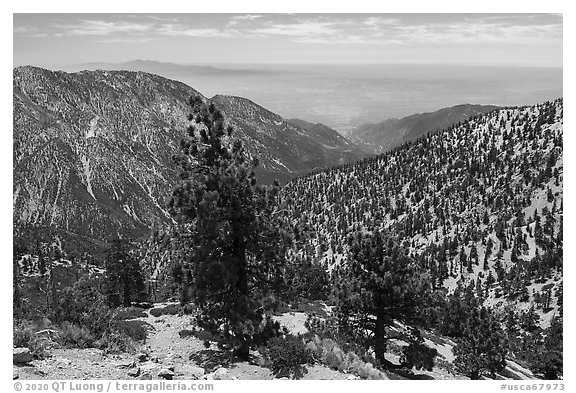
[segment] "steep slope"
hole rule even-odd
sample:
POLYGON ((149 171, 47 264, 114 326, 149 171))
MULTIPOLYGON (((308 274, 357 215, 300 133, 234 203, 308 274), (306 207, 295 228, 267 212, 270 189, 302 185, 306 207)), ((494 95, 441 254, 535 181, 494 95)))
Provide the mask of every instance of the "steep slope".
POLYGON ((546 325, 561 303, 562 267, 563 166, 562 162, 563 100, 535 106, 503 109, 469 119, 461 124, 405 144, 380 156, 295 179, 282 189, 283 208, 299 234, 299 244, 295 251, 305 257, 323 261, 330 267, 347 261, 349 237, 356 233, 388 228, 408 244, 413 257, 429 270, 434 284, 453 290, 458 283, 467 287, 471 282, 489 305, 510 306, 524 311, 533 306, 539 312, 542 325, 546 325))
POLYGON ((308 135, 318 142, 319 142, 325 147, 331 149, 338 149, 348 151, 352 154, 361 155, 366 155, 366 153, 356 145, 348 140, 335 130, 321 123, 312 123, 299 119, 289 119, 288 122, 304 130, 306 130, 308 135))
POLYGON ((269 179, 273 177, 282 178, 287 175, 292 176, 342 163, 353 162, 365 156, 364 152, 342 137, 337 143, 329 142, 332 133, 323 130, 323 132, 311 131, 290 122, 247 99, 241 97, 217 95, 210 99, 223 113, 224 117, 228 119, 242 135, 246 146, 250 149, 250 153, 259 158, 261 166, 257 172, 262 178, 269 179))
POLYGON ((119 235, 142 235, 153 225, 162 225, 171 221, 164 207, 166 197, 175 177, 171 157, 177 150, 187 111, 185 104, 189 96, 199 93, 184 84, 148 74, 128 72, 84 72, 73 74, 54 72, 32 67, 22 67, 14 70, 14 107, 13 208, 15 231, 25 226, 50 228, 64 236, 68 234, 76 239, 84 239, 88 242, 107 239, 119 235))
POLYGON ((376 124, 364 124, 352 130, 349 136, 352 140, 360 144, 366 148, 370 148, 375 152, 383 152, 400 145, 401 143, 413 140, 423 135, 428 132, 440 130, 478 115, 490 112, 499 108, 491 105, 479 105, 465 104, 441 109, 436 112, 415 114, 399 119, 388 119, 376 124))
MULTIPOLYGON (((149 232, 150 227, 170 225, 171 219, 164 207, 176 180, 172 156, 178 152, 181 138, 186 127, 189 96, 201 94, 185 84, 147 73, 126 71, 87 71, 76 73, 55 72, 33 67, 18 67, 13 71, 14 123, 13 190, 14 228, 17 235, 25 228, 45 228, 64 238, 73 237, 75 243, 98 248, 101 242, 116 236, 138 237, 149 232)), ((304 130, 288 123, 282 118, 247 100, 235 97, 216 97, 212 100, 238 128, 236 136, 244 142, 249 154, 261 158, 260 179, 266 181, 276 178, 283 180, 316 168, 354 160, 359 156, 348 153, 348 147, 340 149, 325 148, 304 130)))

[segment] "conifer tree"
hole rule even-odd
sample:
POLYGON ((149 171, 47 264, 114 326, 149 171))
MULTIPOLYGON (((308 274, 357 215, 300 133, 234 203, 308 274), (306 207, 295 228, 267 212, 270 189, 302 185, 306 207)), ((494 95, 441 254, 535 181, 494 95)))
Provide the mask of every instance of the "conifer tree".
POLYGON ((373 334, 371 339, 377 360, 384 364, 388 364, 384 357, 387 337, 386 329, 397 319, 412 322, 417 321, 429 303, 431 291, 431 280, 408 255, 407 251, 395 238, 388 234, 375 232, 371 237, 357 239, 353 244, 351 257, 347 266, 337 271, 335 290, 338 301, 337 306, 337 314, 341 328, 353 333, 352 336, 356 336, 367 330, 373 334))
POLYGON ((457 339, 457 344, 453 350, 455 357, 454 363, 458 371, 463 373, 473 380, 479 379, 482 373, 487 372, 493 377, 497 371, 504 369, 506 362, 505 358, 508 351, 508 343, 504 332, 499 322, 492 314, 489 310, 484 307, 479 307, 472 310, 468 316, 462 338, 457 339))
POLYGON ((13 315, 15 319, 21 317, 23 311, 22 306, 22 297, 21 288, 23 279, 21 270, 19 262, 22 255, 25 251, 24 247, 22 247, 20 243, 14 240, 13 243, 13 315))
POLYGON ((173 193, 169 206, 170 212, 178 223, 179 238, 183 240, 186 251, 182 262, 190 271, 191 300, 199 307, 198 324, 233 346, 237 357, 248 360, 250 346, 264 327, 265 322, 261 307, 264 294, 280 288, 287 238, 274 207, 279 185, 268 188, 258 186, 254 171, 257 160, 250 160, 240 140, 233 140, 233 127, 225 125, 225 120, 221 112, 212 104, 205 104, 200 97, 192 97, 189 102, 192 111, 186 137, 181 144, 182 154, 175 159, 180 169, 180 181, 173 193))
POLYGON ((145 295, 145 287, 143 278, 138 260, 129 252, 127 240, 114 239, 108 253, 106 261, 105 290, 110 307, 129 307, 133 301, 142 300, 145 295))
POLYGON ((552 380, 557 378, 563 373, 563 327, 562 318, 556 316, 552 318, 550 327, 546 329, 544 336, 540 343, 535 350, 530 353, 530 361, 532 365, 531 369, 535 372, 542 375, 546 379, 552 380))

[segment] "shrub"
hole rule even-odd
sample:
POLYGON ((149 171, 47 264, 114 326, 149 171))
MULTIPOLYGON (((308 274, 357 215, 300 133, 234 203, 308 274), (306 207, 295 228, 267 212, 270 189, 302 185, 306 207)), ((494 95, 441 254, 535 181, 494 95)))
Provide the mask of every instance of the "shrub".
POLYGON ((132 338, 126 334, 118 331, 111 331, 105 333, 96 343, 97 347, 104 350, 107 353, 125 353, 127 352, 132 353, 136 351, 136 346, 132 338))
POLYGON ((261 322, 257 333, 254 337, 254 343, 258 346, 266 345, 270 339, 278 337, 282 334, 287 334, 287 330, 285 328, 281 328, 280 323, 276 321, 275 322, 269 314, 261 322))
POLYGON ((264 348, 263 353, 267 364, 274 373, 279 376, 291 376, 300 377, 303 373, 303 366, 310 361, 310 355, 304 343, 300 337, 288 335, 284 337, 275 337, 269 340, 268 345, 264 348))
POLYGON ((334 340, 327 338, 322 339, 317 334, 306 345, 306 349, 312 360, 325 365, 331 368, 339 371, 352 373, 366 379, 384 379, 384 374, 374 367, 372 363, 363 361, 359 355, 352 351, 344 352, 334 340))
POLYGON ((434 364, 434 358, 438 355, 437 349, 431 348, 420 342, 415 342, 403 348, 401 359, 401 362, 403 366, 410 368, 414 367, 418 370, 424 369, 430 371, 432 371, 434 364))
POLYGON ((155 317, 159 317, 163 315, 177 315, 181 310, 181 306, 178 304, 171 304, 163 307, 155 308, 154 308, 150 310, 150 314, 155 317))
POLYGON ((192 337, 196 336, 196 332, 195 330, 183 329, 179 331, 179 337, 181 338, 192 337))
POLYGON ((372 363, 364 363, 364 365, 357 370, 359 376, 364 379, 376 380, 379 379, 384 379, 383 374, 378 370, 374 367, 372 363))
POLYGON ((336 345, 345 352, 354 352, 365 362, 378 363, 368 351, 369 346, 367 340, 363 337, 353 336, 339 329, 337 320, 333 317, 324 318, 314 315, 309 314, 305 324, 308 332, 304 337, 319 337, 320 341, 325 340, 330 340, 325 345, 332 346, 336 345))
POLYGON ((63 322, 59 329, 59 334, 60 340, 63 345, 71 347, 84 348, 92 347, 95 343, 96 340, 88 328, 84 326, 80 326, 69 322, 63 322))
POLYGON ((25 347, 29 349, 35 358, 41 359, 48 355, 48 349, 52 343, 50 340, 45 337, 41 337, 36 334, 36 330, 30 321, 22 321, 15 324, 13 328, 13 345, 16 347, 25 347))
POLYGON ((132 339, 136 341, 145 341, 147 337, 148 331, 151 326, 147 323, 143 321, 137 320, 129 320, 125 321, 115 321, 111 329, 128 336, 132 339))
POLYGON ((112 318, 112 311, 106 304, 106 297, 95 288, 95 283, 87 279, 81 279, 71 287, 64 288, 60 295, 57 317, 59 323, 66 321, 75 324, 83 326, 89 329, 92 334, 99 337, 109 329, 109 323, 112 318))
POLYGON ((339 348, 333 348, 326 353, 324 360, 324 364, 333 369, 344 371, 346 367, 345 362, 344 352, 339 348))

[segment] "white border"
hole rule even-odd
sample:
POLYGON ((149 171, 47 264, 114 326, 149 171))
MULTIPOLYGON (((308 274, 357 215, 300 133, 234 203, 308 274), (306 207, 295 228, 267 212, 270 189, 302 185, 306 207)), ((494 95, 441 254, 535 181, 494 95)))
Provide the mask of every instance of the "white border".
MULTIPOLYGON (((282 3, 260 0, 218 1, 208 2, 193 0, 130 1, 106 0, 78 2, 55 0, 26 0, 2 5, 3 10, 1 14, 2 44, 5 53, 2 66, 2 119, 0 177, 3 187, 1 195, 1 216, 2 262, 5 270, 2 275, 1 298, 6 306, 3 310, 6 319, 2 326, 2 383, 8 391, 13 391, 13 382, 9 380, 11 367, 10 355, 12 331, 9 321, 11 314, 11 278, 12 198, 9 192, 12 181, 12 95, 12 59, 8 53, 13 53, 12 13, 208 13, 215 12, 238 13, 284 13, 288 12, 309 13, 396 13, 410 12, 427 13, 469 13, 520 13, 529 12, 562 13, 564 17, 565 38, 564 43, 564 69, 568 71, 564 76, 564 118, 566 131, 564 137, 566 154, 564 163, 565 227, 565 276, 570 284, 574 276, 575 253, 572 241, 575 231, 571 228, 575 222, 574 205, 575 198, 573 179, 574 159, 571 153, 576 145, 573 117, 572 93, 574 65, 573 52, 568 45, 575 46, 570 37, 575 37, 573 15, 570 1, 548 0, 505 1, 499 0, 467 1, 426 0, 394 2, 370 0, 315 2, 308 0, 292 0, 282 3)), ((304 382, 274 381, 272 385, 265 381, 248 381, 240 383, 218 383, 215 391, 258 390, 285 392, 295 389, 378 390, 423 389, 427 391, 458 392, 498 392, 503 381, 386 381, 308 381, 304 382)), ((566 391, 575 391, 572 374, 574 337, 568 333, 565 337, 565 369, 564 382, 566 391)), ((574 297, 573 287, 565 284, 565 328, 569 333, 574 324, 574 314, 571 310, 571 301, 574 297)))

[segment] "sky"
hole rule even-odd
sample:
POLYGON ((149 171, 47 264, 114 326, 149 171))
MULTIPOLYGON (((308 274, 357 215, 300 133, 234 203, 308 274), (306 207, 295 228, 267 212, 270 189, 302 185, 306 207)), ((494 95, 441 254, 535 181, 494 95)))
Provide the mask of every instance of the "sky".
POLYGON ((139 59, 186 64, 223 64, 228 63, 251 64, 354 64, 436 64, 529 67, 562 67, 563 57, 562 48, 563 16, 556 14, 13 14, 13 65, 59 66, 95 62, 119 63, 139 59))

